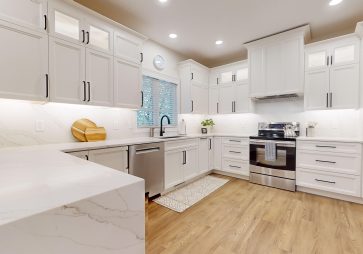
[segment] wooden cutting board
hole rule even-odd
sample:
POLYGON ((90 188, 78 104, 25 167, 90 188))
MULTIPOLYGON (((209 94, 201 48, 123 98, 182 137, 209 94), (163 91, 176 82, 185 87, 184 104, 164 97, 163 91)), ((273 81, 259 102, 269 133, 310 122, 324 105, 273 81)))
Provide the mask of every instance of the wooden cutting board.
POLYGON ((87 141, 90 142, 100 141, 105 140, 107 135, 106 136, 106 131, 104 127, 89 127, 91 128, 86 128, 85 135, 87 141))
POLYGON ((72 127, 71 128, 72 135, 78 140, 82 142, 87 142, 87 139, 85 133, 87 128, 97 128, 97 125, 93 122, 87 119, 80 119, 73 123, 72 127))

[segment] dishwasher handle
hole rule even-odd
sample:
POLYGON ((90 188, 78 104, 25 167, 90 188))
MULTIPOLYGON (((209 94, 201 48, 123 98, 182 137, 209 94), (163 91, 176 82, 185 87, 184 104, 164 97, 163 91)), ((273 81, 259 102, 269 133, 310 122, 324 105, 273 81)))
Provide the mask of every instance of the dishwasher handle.
POLYGON ((145 154, 149 153, 158 152, 160 151, 160 147, 150 147, 152 148, 136 149, 136 155, 141 154, 145 154))

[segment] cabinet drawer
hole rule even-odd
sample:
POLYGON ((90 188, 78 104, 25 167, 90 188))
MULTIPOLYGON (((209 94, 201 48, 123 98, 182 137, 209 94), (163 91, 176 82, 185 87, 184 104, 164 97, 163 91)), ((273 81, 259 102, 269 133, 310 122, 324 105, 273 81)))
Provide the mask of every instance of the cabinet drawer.
POLYGON ((222 161, 222 171, 247 176, 249 176, 249 163, 250 162, 241 160, 228 158, 223 158, 222 161))
POLYGON ((187 140, 169 141, 165 143, 165 150, 167 151, 177 149, 184 149, 192 147, 198 146, 198 139, 187 139, 187 140))
POLYGON ((297 185, 300 186, 315 189, 347 195, 352 196, 359 197, 361 193, 361 180, 360 176, 344 175, 311 170, 298 168, 297 171, 297 185))
POLYGON ((353 143, 333 142, 329 142, 309 141, 298 141, 297 144, 297 149, 300 150, 320 151, 324 152, 345 153, 352 153, 361 154, 361 144, 359 143, 353 143))
POLYGON ((297 154, 297 167, 302 168, 313 169, 323 171, 339 173, 357 175, 361 175, 361 156, 357 154, 352 154, 338 153, 340 154, 324 152, 308 151, 299 150, 297 154))
POLYGON ((224 137, 222 140, 223 145, 224 144, 235 145, 245 146, 244 145, 248 146, 249 144, 249 139, 247 138, 228 137, 224 137))
POLYGON ((249 150, 248 146, 244 146, 234 145, 223 144, 222 156, 225 157, 234 158, 242 160, 249 160, 249 150))

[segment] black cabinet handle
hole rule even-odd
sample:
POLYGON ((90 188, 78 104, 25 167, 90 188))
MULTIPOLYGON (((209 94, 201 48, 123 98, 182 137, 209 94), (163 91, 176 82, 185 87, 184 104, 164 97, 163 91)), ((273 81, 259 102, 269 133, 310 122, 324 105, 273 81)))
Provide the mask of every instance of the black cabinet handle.
POLYGON ((217 78, 217 86, 219 83, 219 78, 217 78))
POLYGON ((194 101, 192 99, 191 104, 192 107, 191 112, 194 112, 194 101))
POLYGON ((140 61, 142 64, 144 60, 144 56, 142 52, 140 54, 141 59, 140 60, 140 61))
POLYGON ((84 92, 83 96, 84 94, 84 98, 83 101, 85 102, 87 100, 87 96, 86 92, 87 88, 86 85, 86 81, 83 81, 84 88, 83 86, 84 90, 83 92, 84 92))
POLYGON ((329 66, 329 56, 327 56, 327 66, 329 66))
POLYGON ((322 182, 332 184, 336 184, 336 182, 323 180, 319 179, 315 179, 315 181, 320 182, 322 182))
POLYGON ((228 165, 230 166, 228 167, 241 169, 241 167, 239 166, 228 165))
POLYGON ((144 104, 144 93, 145 92, 141 91, 141 108, 143 108, 144 104))
POLYGON ((229 151, 230 153, 241 154, 241 152, 233 151, 229 151))
POLYGON ((46 98, 49 98, 49 75, 48 74, 44 75, 46 76, 46 98))
POLYGON ((88 86, 88 102, 92 101, 91 100, 91 86, 90 82, 87 82, 88 86))
POLYGON ((47 30, 48 26, 47 17, 47 15, 44 15, 44 30, 47 30))
POLYGON ((87 30, 86 35, 87 33, 87 40, 86 44, 89 44, 90 40, 90 34, 87 30))
POLYGON ((236 142, 241 143, 241 141, 239 140, 229 140, 229 142, 236 142))
POLYGON ((82 30, 82 43, 85 43, 85 30, 82 30))
POLYGON ((331 148, 335 149, 337 147, 335 146, 330 146, 320 145, 316 145, 317 148, 331 148))
POLYGON ((212 141, 213 140, 209 139, 209 150, 212 150, 212 141))
POLYGON ((329 93, 327 93, 326 96, 326 106, 328 109, 329 105, 329 93))
POLYGON ((330 106, 331 108, 333 103, 331 102, 333 102, 332 91, 330 94, 330 106))
POLYGON ((315 161, 318 162, 323 163, 336 164, 336 162, 332 161, 318 160, 315 161))
POLYGON ((331 65, 333 65, 333 56, 331 56, 331 65))
POLYGON ((89 156, 87 155, 85 155, 86 160, 88 161, 89 160, 89 156))
POLYGON ((217 103, 217 114, 219 114, 219 103, 217 103))
POLYGON ((195 79, 194 78, 194 73, 191 73, 191 80, 195 79))

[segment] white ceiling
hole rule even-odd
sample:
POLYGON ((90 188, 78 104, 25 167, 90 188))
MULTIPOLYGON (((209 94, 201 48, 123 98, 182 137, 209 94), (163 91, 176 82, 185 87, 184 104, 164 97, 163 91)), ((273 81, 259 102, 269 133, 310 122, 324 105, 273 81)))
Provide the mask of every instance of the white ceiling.
POLYGON ((169 0, 163 5, 157 0, 76 0, 76 1, 97 11, 147 36, 153 40, 175 51, 210 67, 219 65, 246 58, 246 52, 241 43, 245 42, 307 23, 311 25, 313 41, 347 33, 353 32, 357 22, 363 20, 363 0, 346 0, 338 6, 329 7, 329 0, 169 0), (168 37, 168 33, 175 33, 179 35, 178 39, 173 40, 168 37), (219 39, 225 42, 222 46, 216 46, 215 41, 219 39))

